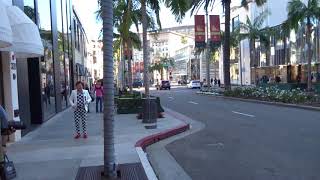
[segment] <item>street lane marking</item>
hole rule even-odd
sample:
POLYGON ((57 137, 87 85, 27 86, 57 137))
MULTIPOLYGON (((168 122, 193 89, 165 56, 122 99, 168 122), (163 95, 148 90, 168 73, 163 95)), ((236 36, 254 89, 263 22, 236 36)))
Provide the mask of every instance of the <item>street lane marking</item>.
POLYGON ((198 103, 191 101, 187 102, 193 104, 198 105, 198 103))
POLYGON ((232 113, 238 114, 250 117, 256 117, 254 115, 243 113, 235 111, 232 111, 232 113))
POLYGON ((211 146, 218 146, 223 147, 225 145, 222 143, 211 143, 206 145, 211 146))
POLYGON ((175 99, 172 97, 167 97, 170 99, 175 99))

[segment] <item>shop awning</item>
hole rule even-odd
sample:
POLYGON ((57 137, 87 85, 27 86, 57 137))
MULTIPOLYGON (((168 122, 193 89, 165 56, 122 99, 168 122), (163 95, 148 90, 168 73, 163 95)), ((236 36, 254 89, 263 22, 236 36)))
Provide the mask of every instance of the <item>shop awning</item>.
MULTIPOLYGON (((5 12, 4 16, 7 16, 10 25, 12 36, 11 34, 12 40, 12 45, 5 48, 1 48, 0 51, 13 51, 18 58, 24 58, 39 57, 43 55, 44 51, 42 42, 40 36, 38 27, 33 22, 22 10, 15 6, 7 6, 6 8, 2 2, 0 4, 1 8, 5 9, 6 14, 5 12)), ((3 16, 0 17, 3 19, 3 16)), ((2 24, 2 19, 1 22, 2 24)))
POLYGON ((4 48, 12 45, 12 32, 11 28, 7 14, 6 9, 4 3, 0 0, 0 15, 1 19, 0 24, 0 48, 4 48))

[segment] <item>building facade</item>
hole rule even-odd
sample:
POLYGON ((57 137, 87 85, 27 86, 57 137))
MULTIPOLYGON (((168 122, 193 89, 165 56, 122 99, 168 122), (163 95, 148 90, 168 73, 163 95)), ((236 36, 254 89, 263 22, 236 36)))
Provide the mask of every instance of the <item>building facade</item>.
POLYGON ((7 83, 1 86, 9 89, 0 88, 0 93, 4 95, 0 99, 1 102, 9 113, 10 118, 22 121, 27 125, 27 129, 21 132, 23 136, 37 126, 36 125, 44 122, 56 114, 66 109, 69 105, 67 100, 71 90, 74 88, 74 84, 78 76, 77 63, 85 64, 78 59, 84 59, 86 52, 83 38, 80 32, 84 32, 83 28, 78 24, 81 24, 72 6, 71 0, 6 0, 6 4, 12 4, 18 6, 38 27, 44 51, 43 56, 35 58, 15 58, 14 52, 1 52, 1 62, 2 70, 0 80, 7 83), (76 54, 79 49, 75 46, 83 46, 80 56, 76 54), (10 81, 4 81, 11 77, 15 77, 10 81))
MULTIPOLYGON (((237 54, 231 58, 231 82, 234 84, 241 84, 248 85, 260 83, 263 77, 269 80, 268 83, 274 83, 276 78, 280 78, 281 83, 307 83, 307 55, 308 51, 306 41, 305 24, 301 24, 297 31, 291 30, 290 35, 286 36, 281 35, 279 27, 282 25, 287 18, 287 8, 289 0, 280 1, 272 0, 268 0, 264 6, 258 7, 253 3, 249 3, 249 11, 242 8, 233 11, 231 15, 232 19, 231 23, 235 26, 240 22, 245 23, 247 15, 252 22, 260 13, 267 10, 269 13, 262 28, 267 27, 273 28, 278 34, 270 37, 270 46, 267 47, 257 39, 255 42, 255 46, 256 52, 254 60, 250 60, 249 40, 242 40, 239 45, 237 54)), ((320 27, 319 20, 315 20, 313 23, 312 42, 313 53, 312 54, 312 82, 315 83, 320 82, 320 60, 319 56, 320 52, 319 42, 320 34, 320 27)), ((220 76, 223 80, 223 62, 221 58, 220 65, 220 76)), ((237 6, 241 2, 233 2, 232 6, 237 6)), ((308 1, 304 0, 305 4, 308 1)))
MULTIPOLYGON (((183 71, 184 69, 182 63, 187 68, 187 60, 191 58, 189 57, 182 59, 177 56, 191 56, 190 49, 189 47, 192 46, 191 49, 193 49, 194 43, 194 37, 190 36, 192 29, 191 30, 188 25, 186 29, 182 28, 173 28, 165 29, 162 31, 155 33, 148 33, 149 40, 150 54, 150 60, 151 64, 159 62, 164 58, 172 58, 174 61, 174 66, 166 68, 163 69, 163 78, 160 73, 161 72, 155 71, 151 79, 154 84, 156 81, 161 79, 174 81, 178 80, 179 77, 173 78, 173 74, 177 74, 178 71, 183 71), (184 32, 184 33, 177 32, 173 30, 178 30, 184 32), (189 49, 183 52, 183 48, 189 49), (180 54, 184 52, 186 54, 180 54), (177 72, 173 72, 176 70, 177 72)), ((187 70, 184 71, 183 78, 186 78, 187 70)))
POLYGON ((91 62, 86 63, 88 68, 92 68, 89 70, 91 71, 92 79, 95 81, 103 78, 103 52, 102 50, 103 44, 101 40, 91 40, 90 44, 90 59, 92 59, 92 63, 89 63, 91 62))

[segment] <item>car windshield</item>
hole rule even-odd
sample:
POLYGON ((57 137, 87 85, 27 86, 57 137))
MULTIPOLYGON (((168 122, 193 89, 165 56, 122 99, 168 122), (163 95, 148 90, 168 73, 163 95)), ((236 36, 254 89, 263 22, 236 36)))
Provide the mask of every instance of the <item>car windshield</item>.
POLYGON ((168 83, 169 83, 169 81, 162 81, 162 83, 165 83, 163 84, 168 83))
POLYGON ((191 83, 200 83, 200 81, 194 81, 191 83))

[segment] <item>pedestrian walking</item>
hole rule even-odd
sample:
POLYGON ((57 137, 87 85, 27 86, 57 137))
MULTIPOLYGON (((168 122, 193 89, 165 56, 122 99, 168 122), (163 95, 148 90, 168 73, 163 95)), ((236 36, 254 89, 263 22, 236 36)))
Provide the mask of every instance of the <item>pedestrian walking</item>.
POLYGON ((211 85, 213 85, 213 78, 211 78, 210 83, 211 81, 211 85))
POLYGON ((104 92, 103 91, 103 87, 101 82, 99 79, 99 82, 98 80, 96 84, 95 84, 93 92, 95 93, 96 99, 96 113, 100 113, 98 112, 102 113, 103 100, 103 96, 104 92), (99 112, 99 108, 100 106, 100 110, 99 112))
POLYGON ((221 83, 220 79, 216 80, 219 82, 217 82, 219 87, 221 87, 221 83))
POLYGON ((218 81, 217 80, 215 77, 214 82, 215 87, 216 86, 218 81))
MULTIPOLYGON (((90 91, 88 84, 84 82, 84 89, 88 91, 91 98, 91 102, 93 100, 91 96, 90 91)), ((87 112, 90 113, 90 103, 88 103, 88 108, 87 112)))
POLYGON ((86 123, 87 115, 88 105, 91 101, 91 98, 89 93, 87 90, 83 89, 84 85, 81 81, 78 81, 76 84, 76 89, 74 90, 72 90, 72 92, 70 96, 69 101, 74 110, 74 117, 76 132, 76 134, 74 138, 77 139, 81 137, 80 130, 80 121, 81 121, 83 132, 83 138, 87 138, 86 123))
POLYGON ((51 98, 50 100, 51 91, 49 86, 47 85, 46 85, 44 90, 45 92, 45 96, 46 94, 47 101, 50 106, 51 103, 51 98))

